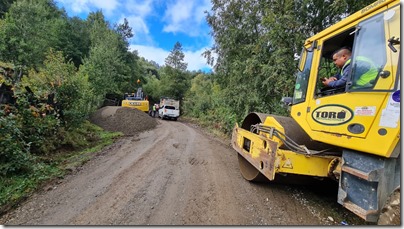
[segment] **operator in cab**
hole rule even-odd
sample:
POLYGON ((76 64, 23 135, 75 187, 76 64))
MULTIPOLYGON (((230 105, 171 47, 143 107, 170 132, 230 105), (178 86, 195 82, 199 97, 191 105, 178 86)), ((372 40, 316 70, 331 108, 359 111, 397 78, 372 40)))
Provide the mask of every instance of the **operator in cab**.
POLYGON ((333 57, 333 61, 336 66, 342 70, 334 76, 327 78, 322 78, 322 82, 326 87, 331 88, 337 88, 344 87, 346 84, 350 70, 351 66, 350 64, 351 62, 351 51, 348 47, 344 47, 334 52, 333 57))

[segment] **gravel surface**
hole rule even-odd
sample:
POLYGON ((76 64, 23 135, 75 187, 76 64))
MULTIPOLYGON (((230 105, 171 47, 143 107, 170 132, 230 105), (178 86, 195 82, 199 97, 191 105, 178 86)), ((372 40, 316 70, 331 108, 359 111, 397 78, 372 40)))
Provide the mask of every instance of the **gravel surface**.
POLYGON ((157 124, 157 120, 151 117, 146 113, 136 109, 132 108, 116 106, 107 106, 98 110, 91 115, 90 121, 108 131, 121 132, 127 136, 131 136, 143 131, 153 129, 157 124))
POLYGON ((230 141, 221 140, 208 134, 196 126, 180 121, 169 121, 151 117, 140 111, 117 107, 103 107, 92 116, 92 121, 108 130, 124 132, 126 135, 113 144, 98 152, 94 158, 71 174, 51 184, 50 188, 39 190, 13 210, 0 217, 0 223, 7 226, 16 225, 97 225, 101 226, 112 225, 200 225, 204 226, 221 225, 227 226, 244 225, 300 225, 310 226, 347 224, 352 225, 364 224, 354 215, 336 203, 335 187, 320 183, 316 186, 295 186, 272 183, 252 183, 243 179, 240 173, 236 153, 230 146, 230 141))

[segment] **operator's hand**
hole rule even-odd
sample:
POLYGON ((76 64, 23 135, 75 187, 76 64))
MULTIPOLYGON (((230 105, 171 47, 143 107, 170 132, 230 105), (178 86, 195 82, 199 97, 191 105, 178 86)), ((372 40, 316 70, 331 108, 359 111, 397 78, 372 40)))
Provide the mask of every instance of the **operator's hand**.
POLYGON ((338 79, 335 77, 331 77, 327 79, 326 77, 323 81, 322 80, 323 85, 328 86, 329 83, 333 81, 336 81, 338 79))

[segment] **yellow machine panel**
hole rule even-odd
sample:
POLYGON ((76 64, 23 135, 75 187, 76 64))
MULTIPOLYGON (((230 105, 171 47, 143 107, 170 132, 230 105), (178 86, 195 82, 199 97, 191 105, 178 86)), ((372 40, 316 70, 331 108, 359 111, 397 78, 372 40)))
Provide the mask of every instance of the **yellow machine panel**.
POLYGON ((135 108, 147 113, 149 112, 149 101, 145 97, 143 94, 142 88, 140 87, 139 87, 136 93, 129 94, 125 94, 124 97, 124 99, 122 101, 122 107, 126 107, 135 108))
POLYGON ((138 109, 147 113, 149 110, 149 101, 145 100, 136 100, 135 97, 129 97, 124 100, 122 100, 122 107, 127 107, 134 108, 138 109))

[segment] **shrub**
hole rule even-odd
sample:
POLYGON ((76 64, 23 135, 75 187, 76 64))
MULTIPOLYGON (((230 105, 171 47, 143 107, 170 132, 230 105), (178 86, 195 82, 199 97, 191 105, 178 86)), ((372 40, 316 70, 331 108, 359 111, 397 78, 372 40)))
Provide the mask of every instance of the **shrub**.
POLYGON ((21 123, 19 123, 16 116, 12 114, 4 117, 4 112, 0 110, 0 176, 7 176, 15 174, 24 173, 31 171, 33 169, 32 164, 34 158, 30 153, 30 144, 25 141, 23 133, 21 130, 22 128, 21 123))

